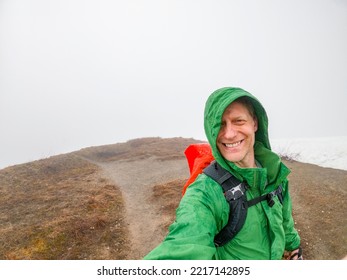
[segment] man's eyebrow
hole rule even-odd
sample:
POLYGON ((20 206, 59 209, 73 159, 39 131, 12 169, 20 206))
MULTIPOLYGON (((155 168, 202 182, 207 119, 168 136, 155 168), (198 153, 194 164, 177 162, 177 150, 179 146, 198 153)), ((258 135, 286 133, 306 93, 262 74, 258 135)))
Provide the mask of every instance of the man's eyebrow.
POLYGON ((246 117, 244 116, 237 116, 232 119, 234 120, 246 120, 246 117))

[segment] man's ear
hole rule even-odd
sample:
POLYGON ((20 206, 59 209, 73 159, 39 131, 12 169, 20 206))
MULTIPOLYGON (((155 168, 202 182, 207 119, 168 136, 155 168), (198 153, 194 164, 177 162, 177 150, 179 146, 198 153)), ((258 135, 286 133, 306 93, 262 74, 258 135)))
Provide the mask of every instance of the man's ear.
POLYGON ((258 121, 256 117, 254 119, 254 131, 256 132, 258 129, 258 121))

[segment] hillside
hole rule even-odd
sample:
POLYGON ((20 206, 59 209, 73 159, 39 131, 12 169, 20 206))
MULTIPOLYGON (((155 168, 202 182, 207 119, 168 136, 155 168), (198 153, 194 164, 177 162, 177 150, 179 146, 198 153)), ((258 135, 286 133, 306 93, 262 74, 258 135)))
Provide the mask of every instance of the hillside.
MULTIPOLYGON (((117 144, 86 148, 72 153, 60 155, 29 163, 10 167, 0 170, 0 259, 140 259, 163 239, 167 231, 167 226, 174 220, 175 210, 180 200, 182 187, 189 174, 184 152, 186 146, 198 140, 179 138, 162 139, 158 138, 143 138, 117 144)), ((301 235, 306 259, 342 259, 347 253, 346 201, 347 193, 347 171, 338 170, 292 161, 284 161, 292 171, 290 178, 294 218, 301 235)))

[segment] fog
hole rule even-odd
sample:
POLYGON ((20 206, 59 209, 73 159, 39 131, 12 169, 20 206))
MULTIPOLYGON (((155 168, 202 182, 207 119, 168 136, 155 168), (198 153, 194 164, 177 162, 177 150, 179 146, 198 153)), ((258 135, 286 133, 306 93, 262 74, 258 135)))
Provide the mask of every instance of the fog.
POLYGON ((347 136, 347 2, 342 0, 295 0, 291 1, 223 0, 151 0, 103 1, 63 0, 0 0, 0 168, 87 147, 121 142, 140 137, 191 137, 204 140, 203 121, 204 104, 209 94, 218 88, 228 86, 240 87, 254 94, 263 104, 268 112, 271 138, 307 138, 347 136))

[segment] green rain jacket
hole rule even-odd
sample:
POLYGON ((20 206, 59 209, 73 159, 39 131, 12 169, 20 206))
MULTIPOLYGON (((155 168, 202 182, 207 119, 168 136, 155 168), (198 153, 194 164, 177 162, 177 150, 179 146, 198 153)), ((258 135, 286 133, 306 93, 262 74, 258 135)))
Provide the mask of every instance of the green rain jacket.
POLYGON ((204 125, 207 138, 211 146, 213 155, 218 163, 239 179, 247 181, 249 188, 247 192, 248 200, 273 191, 280 185, 284 188, 282 205, 276 195, 274 207, 270 207, 265 200, 249 208, 244 226, 234 238, 222 247, 214 247, 214 236, 227 224, 229 213, 229 206, 224 196, 220 185, 204 174, 199 175, 195 181, 189 186, 176 211, 176 220, 169 228, 169 232, 164 241, 147 255, 143 259, 201 259, 205 260, 218 259, 222 260, 233 259, 240 260, 255 259, 262 260, 281 259, 285 250, 290 251, 297 249, 300 245, 300 238, 294 226, 292 215, 292 205, 289 193, 287 177, 290 171, 281 161, 279 156, 271 151, 268 135, 268 122, 267 115, 263 107, 257 99, 249 93, 239 88, 223 88, 214 92, 206 102, 204 117, 204 125), (252 101, 258 120, 258 129, 256 133, 256 141, 254 147, 256 160, 261 164, 262 168, 241 168, 223 158, 216 145, 216 140, 220 127, 223 112, 230 103, 242 96, 248 96, 252 101))

